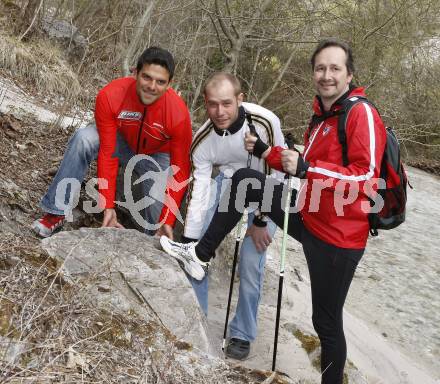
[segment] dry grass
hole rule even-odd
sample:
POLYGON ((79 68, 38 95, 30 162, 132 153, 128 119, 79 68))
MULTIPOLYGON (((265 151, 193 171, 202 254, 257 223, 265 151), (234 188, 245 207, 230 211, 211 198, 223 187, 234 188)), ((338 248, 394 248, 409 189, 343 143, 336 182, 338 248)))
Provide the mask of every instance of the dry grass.
POLYGON ((49 42, 39 39, 34 40, 30 42, 19 42, 17 37, 8 35, 4 32, 0 32, 0 66, 6 73, 6 74, 27 84, 27 88, 31 87, 41 94, 54 95, 52 94, 75 97, 80 94, 81 89, 79 81, 77 76, 64 58, 62 52, 55 46, 49 42))
POLYGON ((48 382, 58 380, 72 382, 88 381, 115 382, 115 378, 123 380, 138 378, 148 373, 144 366, 149 357, 149 347, 153 341, 151 335, 160 338, 165 336, 157 323, 144 321, 131 314, 123 314, 96 307, 81 287, 72 288, 61 278, 51 259, 31 248, 16 246, 9 249, 13 256, 3 254, 1 258, 3 262, 0 272, 0 335, 2 339, 1 352, 1 382, 17 382, 21 380, 29 380, 35 382, 48 382), (17 353, 11 353, 15 349, 17 353))
POLYGON ((310 354, 320 347, 320 342, 317 336, 306 334, 298 329, 296 329, 293 334, 300 341, 302 346, 307 353, 310 354))

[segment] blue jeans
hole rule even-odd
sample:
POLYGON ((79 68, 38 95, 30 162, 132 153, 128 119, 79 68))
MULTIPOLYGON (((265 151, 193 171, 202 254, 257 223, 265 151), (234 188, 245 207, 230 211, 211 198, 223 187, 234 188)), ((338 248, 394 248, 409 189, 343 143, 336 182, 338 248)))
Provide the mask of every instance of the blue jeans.
MULTIPOLYGON (((257 251, 251 237, 246 236, 241 244, 238 270, 240 275, 239 294, 235 315, 229 325, 229 337, 235 337, 243 340, 254 341, 257 333, 257 319, 258 307, 260 302, 264 276, 264 270, 266 259, 266 251, 262 252, 257 251)), ((208 275, 201 281, 193 279, 187 275, 194 289, 200 305, 204 313, 207 315, 208 309, 208 275)), ((215 204, 210 204, 210 208, 206 215, 202 235, 207 229, 215 212, 221 196, 221 184, 226 178, 221 173, 216 177, 217 189, 215 193, 215 204)), ((267 226, 270 236, 273 238, 276 228, 275 222, 269 221, 267 226)), ((254 214, 249 213, 247 227, 252 225, 254 214)))
MULTIPOLYGON (((78 199, 80 191, 81 185, 89 169, 90 163, 97 158, 100 143, 96 125, 92 123, 83 128, 78 129, 70 139, 61 164, 47 192, 43 197, 40 203, 41 208, 48 213, 59 215, 69 215, 72 210, 78 203, 78 199)), ((149 159, 143 159, 137 162, 134 168, 135 173, 140 176, 149 171, 158 172, 163 172, 170 164, 169 153, 156 153, 149 155, 149 159)), ((143 210, 142 215, 147 223, 155 224, 158 220, 162 209, 165 193, 165 182, 164 184, 162 198, 155 193, 154 199, 150 205, 143 210)), ((135 155, 124 139, 119 135, 117 135, 117 143, 114 156, 119 158, 119 164, 125 166, 129 161, 135 155)), ((141 183, 143 196, 148 196, 150 190, 155 184, 154 178, 149 178, 141 183)), ((154 231, 145 230, 148 234, 154 234, 154 231)))

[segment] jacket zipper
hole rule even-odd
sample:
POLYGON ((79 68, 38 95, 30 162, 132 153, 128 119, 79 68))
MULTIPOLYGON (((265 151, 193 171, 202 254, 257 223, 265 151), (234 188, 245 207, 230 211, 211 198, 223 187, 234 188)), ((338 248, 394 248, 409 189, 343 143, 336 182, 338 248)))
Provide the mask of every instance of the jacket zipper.
POLYGON ((324 122, 324 121, 320 123, 313 134, 309 142, 309 144, 303 156, 304 161, 305 160, 308 153, 318 133, 324 122))
POLYGON ((144 106, 144 110, 140 126, 138 135, 137 146, 136 154, 139 154, 139 150, 141 135, 143 129, 144 119, 145 121, 146 112, 147 108, 145 107, 144 106))
MULTIPOLYGON (((309 143, 309 144, 303 155, 303 159, 305 160, 308 153, 314 141, 322 126, 324 122, 323 120, 318 126, 312 133, 313 133, 310 138, 309 143)), ((295 201, 295 206, 299 205, 298 204, 299 198, 301 195, 304 188, 306 187, 307 183, 302 183, 301 182, 300 187, 297 193, 295 201)))

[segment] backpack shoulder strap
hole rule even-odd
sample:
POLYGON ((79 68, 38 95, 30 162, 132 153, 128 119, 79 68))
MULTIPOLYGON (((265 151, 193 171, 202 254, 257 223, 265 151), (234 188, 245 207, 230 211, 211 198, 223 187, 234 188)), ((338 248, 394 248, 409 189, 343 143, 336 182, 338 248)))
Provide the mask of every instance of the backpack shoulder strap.
POLYGON ((365 97, 356 96, 345 99, 342 103, 341 111, 338 117, 338 126, 337 130, 338 134, 338 140, 342 147, 342 152, 343 164, 345 167, 349 165, 348 156, 348 152, 346 130, 346 125, 348 114, 352 107, 360 102, 365 102, 369 103, 365 97))

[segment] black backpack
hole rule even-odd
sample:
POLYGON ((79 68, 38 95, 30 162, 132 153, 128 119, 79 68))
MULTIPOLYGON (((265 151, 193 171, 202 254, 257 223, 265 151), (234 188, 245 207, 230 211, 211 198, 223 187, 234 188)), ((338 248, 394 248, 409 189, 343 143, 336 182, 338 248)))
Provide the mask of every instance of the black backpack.
MULTIPOLYGON (((387 230, 395 228, 405 221, 405 210, 407 198, 407 184, 409 185, 405 170, 401 161, 399 144, 395 134, 391 127, 386 127, 386 144, 380 168, 380 178, 385 182, 378 188, 376 197, 370 197, 370 203, 373 211, 369 213, 370 234, 377 237, 379 229, 387 230)), ((342 108, 335 113, 338 115, 338 138, 342 148, 343 165, 348 166, 346 128, 346 124, 348 115, 351 108, 360 102, 367 103, 377 110, 373 104, 363 97, 353 97, 345 99, 342 103, 342 108)))

